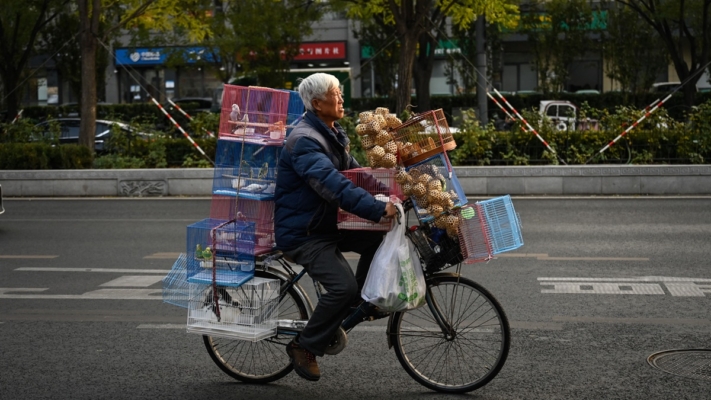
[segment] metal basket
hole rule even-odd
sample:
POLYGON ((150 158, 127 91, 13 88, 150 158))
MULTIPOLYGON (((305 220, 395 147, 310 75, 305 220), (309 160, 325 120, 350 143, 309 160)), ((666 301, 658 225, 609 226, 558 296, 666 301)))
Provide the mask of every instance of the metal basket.
POLYGON ((252 341, 262 340, 276 334, 280 284, 279 280, 255 277, 237 288, 217 286, 217 297, 211 284, 190 284, 190 296, 188 306, 187 332, 193 333, 252 341))
POLYGON ((431 157, 436 154, 455 149, 456 143, 450 131, 446 118, 442 109, 439 109, 419 114, 392 130, 391 135, 398 145, 398 151, 400 160, 403 165, 408 166, 431 157))
POLYGON ((423 224, 414 230, 408 230, 406 234, 414 244, 424 265, 423 270, 429 274, 434 273, 454 265, 460 264, 463 260, 459 245, 456 240, 449 237, 445 231, 432 227, 427 224, 423 224))

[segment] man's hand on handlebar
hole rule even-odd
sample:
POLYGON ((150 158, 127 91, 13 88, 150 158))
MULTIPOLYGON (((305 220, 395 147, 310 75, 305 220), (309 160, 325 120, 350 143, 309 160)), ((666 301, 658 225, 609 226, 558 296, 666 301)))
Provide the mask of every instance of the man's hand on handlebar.
POLYGON ((385 214, 382 216, 389 219, 394 218, 397 214, 397 209, 393 203, 391 202, 387 202, 385 209, 385 214))

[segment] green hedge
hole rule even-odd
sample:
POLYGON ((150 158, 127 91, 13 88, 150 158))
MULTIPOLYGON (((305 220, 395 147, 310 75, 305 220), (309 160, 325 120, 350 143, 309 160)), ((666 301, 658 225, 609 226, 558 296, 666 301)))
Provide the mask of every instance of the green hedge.
POLYGON ((92 167, 93 157, 92 153, 85 147, 74 145, 68 145, 56 146, 46 143, 0 143, 0 170, 68 169, 84 169, 92 167))

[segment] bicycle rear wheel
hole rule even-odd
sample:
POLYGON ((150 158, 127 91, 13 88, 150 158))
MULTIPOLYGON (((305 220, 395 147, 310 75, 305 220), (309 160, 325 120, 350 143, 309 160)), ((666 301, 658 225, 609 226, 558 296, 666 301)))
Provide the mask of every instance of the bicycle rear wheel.
MULTIPOLYGON (((268 383, 279 379, 290 373, 293 367, 286 352, 286 345, 294 336, 278 334, 273 337, 254 342, 204 335, 203 340, 208 352, 213 360, 223 372, 240 381, 251 383, 268 383)), ((297 288, 291 287, 279 304, 279 319, 307 320, 310 312, 297 288)), ((256 270, 255 276, 273 279, 279 279, 284 282, 279 276, 267 272, 256 270)))
POLYGON ((486 384, 498 374, 506 360, 510 344, 510 333, 507 317, 497 300, 484 288, 471 280, 454 275, 436 275, 428 279, 428 305, 415 310, 394 314, 390 329, 397 358, 411 377, 421 384, 436 391, 454 393, 465 393, 481 387, 486 384), (445 323, 452 329, 445 333, 436 320, 431 307, 437 308, 445 323))

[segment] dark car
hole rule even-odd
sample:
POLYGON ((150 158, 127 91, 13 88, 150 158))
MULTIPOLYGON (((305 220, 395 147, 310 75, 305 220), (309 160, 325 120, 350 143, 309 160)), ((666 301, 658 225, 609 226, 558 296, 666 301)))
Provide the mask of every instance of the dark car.
MULTIPOLYGON (((189 113, 190 111, 207 112, 214 112, 219 111, 211 98, 188 97, 184 98, 170 100, 174 103, 180 107, 180 108, 189 113), (190 105, 189 109, 185 106, 190 105)), ((172 110, 172 105, 170 105, 170 109, 172 110)))
MULTIPOLYGON (((79 141, 79 135, 81 118, 60 118, 58 119, 48 120, 36 125, 36 128, 42 138, 50 138, 52 134, 51 125, 55 123, 59 125, 60 133, 58 140, 60 144, 77 144, 79 141)), ((96 120, 95 143, 95 152, 102 152, 106 150, 106 144, 112 134, 112 127, 117 126, 125 133, 133 137, 138 137, 146 139, 151 135, 136 131, 127 124, 122 122, 106 120, 96 120)))

